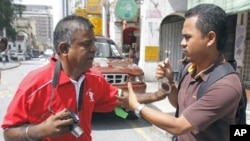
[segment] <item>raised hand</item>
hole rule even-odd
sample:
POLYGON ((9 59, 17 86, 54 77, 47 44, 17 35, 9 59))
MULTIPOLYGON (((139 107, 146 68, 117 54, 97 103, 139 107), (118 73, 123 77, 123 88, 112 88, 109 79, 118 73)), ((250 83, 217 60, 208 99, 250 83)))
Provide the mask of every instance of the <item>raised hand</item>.
POLYGON ((131 82, 128 82, 128 93, 125 93, 125 95, 121 97, 119 96, 117 97, 119 101, 121 107, 124 108, 129 111, 132 110, 136 109, 136 107, 141 103, 139 103, 135 94, 133 90, 131 82))
POLYGON ((169 60, 167 57, 164 61, 158 63, 158 65, 156 69, 156 73, 155 76, 158 80, 164 77, 171 78, 172 78, 172 69, 170 65, 169 60))

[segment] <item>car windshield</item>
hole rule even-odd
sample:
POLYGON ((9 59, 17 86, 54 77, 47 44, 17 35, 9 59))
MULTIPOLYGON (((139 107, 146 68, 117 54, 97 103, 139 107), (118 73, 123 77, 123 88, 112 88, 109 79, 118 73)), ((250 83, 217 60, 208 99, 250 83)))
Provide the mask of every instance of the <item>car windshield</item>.
POLYGON ((95 42, 95 43, 97 50, 95 56, 95 57, 104 58, 118 58, 116 57, 120 58, 121 56, 121 55, 118 50, 115 44, 112 40, 102 39, 97 39, 95 42))

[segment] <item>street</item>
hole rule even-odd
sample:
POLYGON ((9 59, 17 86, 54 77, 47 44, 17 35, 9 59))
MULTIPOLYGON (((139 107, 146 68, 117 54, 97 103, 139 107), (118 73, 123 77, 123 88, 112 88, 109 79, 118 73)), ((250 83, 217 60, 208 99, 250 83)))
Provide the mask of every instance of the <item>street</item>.
MULTIPOLYGON (((161 130, 143 119, 137 119, 133 120, 123 119, 116 116, 112 113, 101 114, 96 112, 93 116, 92 127, 93 128, 92 133, 93 141, 128 141, 132 140, 141 141, 170 141, 171 135, 166 133, 166 132, 161 130)), ((1 102, 0 111, 0 121, 2 124, 3 117, 6 111, 8 105, 15 92, 18 85, 22 79, 29 71, 44 65, 45 61, 41 61, 38 59, 32 59, 34 60, 26 61, 22 62, 20 66, 14 68, 14 64, 12 69, 4 70, 2 72, 2 78, 0 86, 0 98, 1 102)), ((164 101, 160 101, 148 105, 148 106, 164 111, 174 112, 174 108, 165 105, 170 105, 164 101), (161 109, 158 107, 164 107, 161 109)), ((147 91, 154 91, 158 89, 156 83, 148 83, 148 87, 147 91)), ((0 141, 4 141, 3 136, 2 130, 1 128, 0 137, 0 141)), ((7 64, 3 67, 7 67, 7 65, 13 65, 11 64, 7 64)))

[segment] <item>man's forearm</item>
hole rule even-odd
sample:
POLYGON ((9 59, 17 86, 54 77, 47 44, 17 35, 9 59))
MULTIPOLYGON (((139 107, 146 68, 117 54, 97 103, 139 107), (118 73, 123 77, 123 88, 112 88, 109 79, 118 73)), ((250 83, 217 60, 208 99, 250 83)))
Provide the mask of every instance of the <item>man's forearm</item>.
POLYGON ((22 126, 7 128, 8 129, 4 129, 4 137, 5 141, 35 141, 41 139, 42 139, 42 132, 39 132, 38 129, 39 128, 38 125, 22 125, 22 126))
POLYGON ((165 98, 167 98, 165 97, 169 94, 163 93, 165 92, 159 90, 159 91, 154 92, 152 93, 138 94, 136 95, 137 97, 138 102, 141 103, 145 103, 145 104, 161 100, 165 98))
POLYGON ((27 141, 27 139, 25 135, 25 130, 27 126, 28 125, 25 125, 17 127, 13 127, 5 129, 4 128, 4 133, 3 131, 5 141, 27 141))
POLYGON ((148 103, 149 103, 161 100, 167 97, 168 95, 168 98, 171 104, 175 107, 176 107, 177 103, 177 87, 176 83, 172 80, 172 82, 170 79, 171 92, 169 93, 164 93, 164 91, 159 90, 155 92, 151 93, 139 94, 136 95, 137 97, 138 102, 147 104, 148 103))

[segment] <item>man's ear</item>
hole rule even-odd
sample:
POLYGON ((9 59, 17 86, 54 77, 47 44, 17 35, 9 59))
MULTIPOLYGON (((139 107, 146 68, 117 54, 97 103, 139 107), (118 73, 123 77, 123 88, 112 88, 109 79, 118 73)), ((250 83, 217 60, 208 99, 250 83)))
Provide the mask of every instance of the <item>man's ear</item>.
POLYGON ((208 43, 207 42, 208 46, 213 46, 211 45, 216 44, 216 33, 214 31, 210 31, 207 35, 208 43))
POLYGON ((64 42, 60 42, 59 45, 58 50, 59 48, 58 52, 59 50, 59 54, 67 54, 68 53, 68 49, 70 46, 68 43, 64 42))

